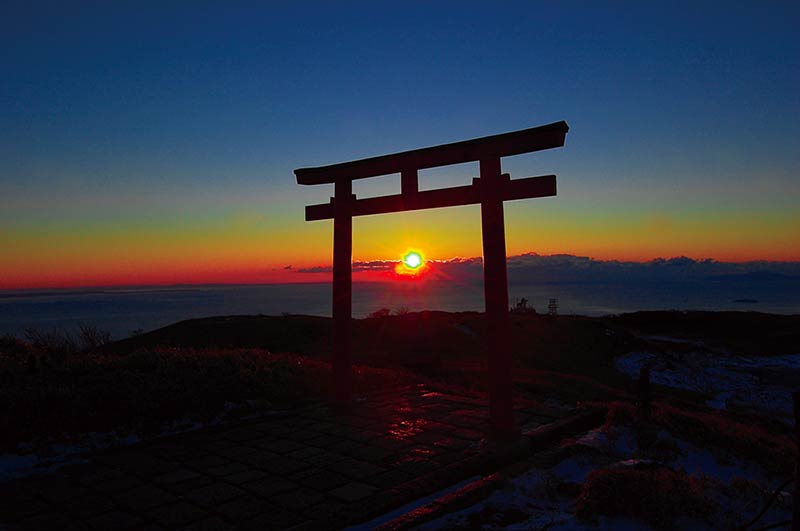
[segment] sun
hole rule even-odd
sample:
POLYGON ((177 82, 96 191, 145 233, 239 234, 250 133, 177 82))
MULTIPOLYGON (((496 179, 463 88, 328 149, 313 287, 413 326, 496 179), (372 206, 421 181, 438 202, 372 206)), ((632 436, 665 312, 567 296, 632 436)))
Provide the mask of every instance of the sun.
POLYGON ((424 261, 422 256, 420 252, 414 251, 410 251, 404 255, 402 261, 404 266, 409 269, 414 270, 418 269, 423 265, 424 261))

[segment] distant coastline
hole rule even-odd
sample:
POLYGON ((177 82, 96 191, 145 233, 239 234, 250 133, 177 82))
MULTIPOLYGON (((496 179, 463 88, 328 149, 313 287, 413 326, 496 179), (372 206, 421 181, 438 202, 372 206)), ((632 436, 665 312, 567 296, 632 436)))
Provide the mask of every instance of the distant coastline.
MULTIPOLYGON (((283 313, 330 316, 331 290, 328 282, 285 284, 231 284, 117 287, 0 291, 0 333, 23 334, 27 328, 50 329, 74 329, 81 323, 90 323, 110 332, 117 340, 126 337, 134 330, 150 330, 186 319, 223 315, 279 315, 283 313)), ((738 282, 712 282, 695 280, 607 282, 597 280, 590 282, 573 281, 537 282, 523 281, 510 274, 509 298, 525 297, 537 312, 546 313, 549 298, 558 298, 559 313, 595 316, 650 310, 756 311, 779 314, 800 314, 800 281, 753 280, 738 282)), ((482 311, 484 306, 482 281, 478 278, 465 282, 443 281, 383 283, 354 281, 353 310, 355 318, 363 317, 381 308, 411 310, 482 311)))

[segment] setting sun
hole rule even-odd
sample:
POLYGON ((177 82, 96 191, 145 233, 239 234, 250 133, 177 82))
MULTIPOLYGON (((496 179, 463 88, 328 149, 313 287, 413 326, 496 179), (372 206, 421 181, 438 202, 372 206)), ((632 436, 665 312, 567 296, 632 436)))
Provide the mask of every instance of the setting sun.
POLYGON ((403 258, 403 264, 408 268, 413 270, 419 268, 423 263, 423 259, 422 255, 418 252, 414 251, 409 251, 403 258))

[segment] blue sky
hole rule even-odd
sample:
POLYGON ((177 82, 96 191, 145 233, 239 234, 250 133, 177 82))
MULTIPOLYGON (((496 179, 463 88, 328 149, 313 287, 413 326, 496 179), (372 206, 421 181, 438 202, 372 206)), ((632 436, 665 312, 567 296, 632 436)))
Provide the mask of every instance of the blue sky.
MULTIPOLYGON (((516 204, 509 207, 510 218, 530 222, 603 224, 618 214, 631 220, 659 216, 765 219, 785 232, 769 249, 790 246, 800 191, 800 36, 800 9, 795 2, 766 2, 735 6, 720 2, 633 3, 529 2, 337 2, 315 3, 265 2, 5 2, 0 13, 0 195, 0 235, 35 245, 36 234, 72 226, 64 242, 97 225, 139 229, 209 223, 269 211, 255 232, 289 231, 293 239, 307 234, 321 242, 326 229, 302 223, 302 205, 327 200, 329 188, 298 188, 291 173, 295 167, 319 165, 529 127, 564 119, 571 125, 566 149, 509 159, 503 166, 515 176, 558 173, 560 199, 543 205, 539 219, 528 218, 516 204)), ((471 168, 450 168, 427 173, 423 188, 468 182, 471 168)), ((359 193, 392 193, 394 179, 356 186, 359 193)), ((747 242, 731 241, 744 258, 770 258, 745 249, 747 242)), ((676 253, 679 241, 662 254, 676 253)), ((658 252, 641 249, 643 259, 658 252)), ((558 251, 582 252, 567 245, 558 251)))

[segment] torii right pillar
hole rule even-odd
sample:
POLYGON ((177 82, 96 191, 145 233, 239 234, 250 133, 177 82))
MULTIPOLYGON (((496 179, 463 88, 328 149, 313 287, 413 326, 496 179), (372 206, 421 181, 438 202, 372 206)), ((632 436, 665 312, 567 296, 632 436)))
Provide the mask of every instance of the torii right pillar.
POLYGON ((505 176, 501 175, 500 157, 480 159, 481 209, 485 303, 487 326, 489 403, 490 409, 490 436, 500 439, 514 438, 520 433, 514 416, 513 403, 513 393, 512 360, 510 340, 508 284, 504 224, 503 193, 505 176))

